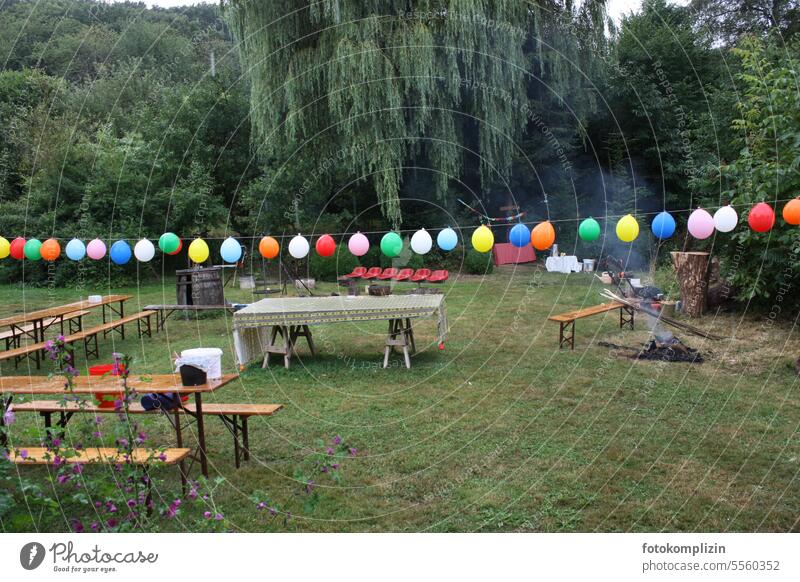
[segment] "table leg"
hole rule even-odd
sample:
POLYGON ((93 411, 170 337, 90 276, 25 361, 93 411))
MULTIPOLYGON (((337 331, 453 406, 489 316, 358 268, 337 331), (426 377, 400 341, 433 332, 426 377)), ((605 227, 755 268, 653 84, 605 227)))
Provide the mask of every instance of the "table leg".
MULTIPOLYGON (((120 319, 124 319, 124 301, 120 300, 122 301, 119 301, 119 315, 120 319)), ((120 326, 121 337, 123 341, 125 338, 125 328, 124 324, 120 326)))
POLYGON ((250 457, 249 450, 249 444, 248 423, 248 416, 241 416, 242 424, 242 443, 244 451, 243 452, 245 461, 249 461, 250 457))
POLYGON ((208 472, 206 448, 204 428, 204 422, 202 408, 202 394, 199 392, 195 392, 196 423, 197 423, 201 471, 204 476, 208 478, 208 472))
MULTIPOLYGON (((7 399, 5 398, 2 399, 2 410, 0 410, 0 429, 3 429, 5 425, 4 418, 5 420, 5 413, 8 408, 11 404, 13 398, 13 394, 9 395, 7 399)), ((7 436, 5 430, 0 430, 0 444, 4 449, 7 442, 7 436)))

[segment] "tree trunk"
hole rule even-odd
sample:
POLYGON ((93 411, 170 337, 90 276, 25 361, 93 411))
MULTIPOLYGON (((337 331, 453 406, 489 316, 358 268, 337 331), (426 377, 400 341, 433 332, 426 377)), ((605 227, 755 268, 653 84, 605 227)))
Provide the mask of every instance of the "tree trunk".
POLYGON ((709 252, 671 252, 672 261, 676 271, 681 293, 682 311, 686 313, 691 317, 700 317, 706 308, 707 279, 709 252))

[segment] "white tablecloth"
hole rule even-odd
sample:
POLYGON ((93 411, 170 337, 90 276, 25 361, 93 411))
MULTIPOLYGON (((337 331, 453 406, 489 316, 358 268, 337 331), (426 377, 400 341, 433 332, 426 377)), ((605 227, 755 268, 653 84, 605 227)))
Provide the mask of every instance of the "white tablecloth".
POLYGON ((548 272, 556 272, 565 273, 578 272, 582 271, 582 263, 579 262, 576 256, 551 257, 546 258, 546 263, 545 265, 548 272))

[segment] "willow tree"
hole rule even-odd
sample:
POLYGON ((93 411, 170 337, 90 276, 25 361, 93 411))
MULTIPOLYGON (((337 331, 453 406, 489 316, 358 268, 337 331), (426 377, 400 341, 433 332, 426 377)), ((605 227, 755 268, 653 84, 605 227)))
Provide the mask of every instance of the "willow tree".
POLYGON ((404 173, 411 164, 432 168, 436 193, 443 196, 451 179, 461 176, 467 159, 478 156, 481 183, 506 176, 526 125, 529 79, 544 74, 543 59, 531 59, 531 52, 542 55, 544 43, 537 35, 545 19, 555 20, 565 11, 556 2, 546 7, 517 0, 417 0, 225 0, 225 15, 234 33, 251 86, 253 136, 260 152, 269 157, 294 148, 292 155, 335 161, 355 179, 371 180, 384 215, 396 224, 401 221, 399 195, 404 173))

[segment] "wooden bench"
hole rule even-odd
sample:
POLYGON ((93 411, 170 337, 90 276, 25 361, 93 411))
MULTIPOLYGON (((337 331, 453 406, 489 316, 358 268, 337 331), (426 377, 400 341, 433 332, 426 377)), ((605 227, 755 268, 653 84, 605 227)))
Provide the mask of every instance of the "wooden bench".
MULTIPOLYGON (((150 317, 157 313, 154 311, 144 311, 131 315, 65 336, 65 343, 70 344, 83 341, 85 355, 88 361, 89 356, 99 357, 99 348, 97 340, 98 335, 133 322, 137 323, 139 337, 146 335, 150 338, 152 334, 150 317)), ((45 346, 45 341, 0 352, 0 361, 14 358, 16 368, 20 360, 26 357, 33 357, 37 369, 40 369, 41 360, 40 355, 45 346)))
MULTIPOLYGON (((88 310, 82 310, 66 314, 62 317, 54 317, 43 319, 43 327, 47 328, 56 323, 60 323, 61 333, 65 334, 64 322, 68 322, 68 329, 70 334, 75 333, 82 330, 82 318, 91 312, 88 310)), ((0 340, 5 340, 6 351, 21 346, 21 338, 26 335, 33 337, 34 327, 33 322, 22 326, 15 326, 8 330, 0 332, 0 340)))
POLYGON ((559 338, 559 349, 563 348, 566 343, 574 351, 575 333, 575 321, 587 317, 619 309, 619 324, 621 329, 627 325, 632 329, 634 328, 634 312, 633 308, 618 302, 610 302, 578 310, 568 312, 548 317, 548 320, 560 323, 559 338))
MULTIPOLYGON (((249 443, 248 418, 252 416, 270 416, 282 408, 282 404, 228 404, 204 403, 202 409, 203 415, 218 416, 233 435, 235 466, 239 469, 241 460, 249 461, 249 443)), ((75 413, 118 413, 114 408, 102 408, 93 403, 71 401, 39 400, 14 405, 13 409, 15 413, 24 412, 38 412, 44 419, 46 432, 51 436, 52 420, 53 413, 61 416, 55 425, 63 429, 75 413)), ((183 403, 181 407, 170 410, 146 410, 138 403, 131 403, 129 409, 131 414, 153 414, 182 415, 187 413, 196 413, 195 404, 183 403)), ((180 422, 173 422, 178 440, 178 447, 182 446, 180 422)))
POLYGON ((175 311, 194 312, 221 310, 232 311, 236 309, 231 305, 189 305, 167 304, 154 304, 145 306, 144 309, 158 312, 158 316, 156 320, 156 331, 163 328, 166 321, 175 311))
MULTIPOLYGON (((62 462, 72 464, 104 464, 129 463, 139 465, 157 464, 174 465, 184 460, 192 451, 187 448, 169 448, 164 450, 135 448, 130 459, 116 448, 104 447, 91 447, 77 451, 75 456, 61 458, 62 462)), ((21 447, 9 452, 8 457, 9 461, 18 465, 54 465, 54 452, 44 447, 21 447), (19 454, 23 451, 27 452, 25 457, 19 454)))

